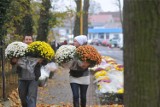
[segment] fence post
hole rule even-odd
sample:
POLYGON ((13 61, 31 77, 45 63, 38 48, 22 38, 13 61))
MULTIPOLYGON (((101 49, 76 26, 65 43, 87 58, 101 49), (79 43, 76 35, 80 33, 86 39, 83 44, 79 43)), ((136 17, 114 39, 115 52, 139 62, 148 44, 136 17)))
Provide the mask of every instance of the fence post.
MULTIPOLYGON (((6 91, 5 78, 4 65, 4 53, 3 49, 4 45, 3 47, 4 42, 3 44, 3 39, 1 38, 0 45, 0 52, 1 56, 0 54, 1 58, 1 64, 2 68, 1 66, 2 76, 2 86, 3 90, 2 91, 3 99, 6 99, 6 91)), ((1 36, 2 37, 2 35, 0 35, 1 36)))
POLYGON ((2 79, 3 91, 2 89, 3 93, 3 99, 6 99, 6 92, 5 79, 4 64, 4 35, 8 33, 6 33, 6 28, 3 28, 3 26, 7 21, 7 16, 6 18, 7 11, 6 11, 8 8, 12 0, 0 0, 0 6, 1 4, 0 9, 0 55, 1 59, 2 71, 2 79))

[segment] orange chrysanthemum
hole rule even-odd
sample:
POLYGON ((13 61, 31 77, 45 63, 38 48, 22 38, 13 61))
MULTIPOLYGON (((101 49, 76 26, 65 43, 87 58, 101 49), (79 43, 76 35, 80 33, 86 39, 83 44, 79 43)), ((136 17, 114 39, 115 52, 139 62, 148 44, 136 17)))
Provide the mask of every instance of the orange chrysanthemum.
POLYGON ((76 49, 76 53, 78 58, 83 61, 86 61, 94 65, 99 64, 101 63, 102 57, 101 56, 98 52, 93 46, 88 45, 84 45, 82 46, 81 46, 76 49))

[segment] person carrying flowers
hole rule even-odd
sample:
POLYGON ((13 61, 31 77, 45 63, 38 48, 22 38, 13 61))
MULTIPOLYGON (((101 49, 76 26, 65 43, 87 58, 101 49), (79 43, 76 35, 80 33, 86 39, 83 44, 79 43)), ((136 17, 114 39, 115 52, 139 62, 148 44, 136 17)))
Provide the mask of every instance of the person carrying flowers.
POLYGON ((71 66, 70 67, 70 84, 73 96, 73 106, 76 107, 80 107, 81 104, 81 106, 82 107, 86 107, 86 106, 87 98, 86 100, 87 90, 90 83, 90 71, 87 69, 90 67, 96 65, 94 64, 99 64, 101 62, 101 58, 100 54, 96 51, 96 49, 91 46, 87 45, 87 37, 84 35, 79 35, 74 38, 74 45, 77 49, 76 50, 75 58, 74 58, 71 66), (80 105, 79 103, 79 97, 80 99, 81 103, 80 105), (92 52, 94 53, 91 53, 92 52))
MULTIPOLYGON (((24 55, 20 57, 12 58, 13 59, 18 59, 16 60, 11 60, 12 62, 12 64, 16 64, 17 68, 18 78, 19 76, 18 87, 19 96, 20 98, 22 107, 36 107, 37 96, 38 86, 38 79, 40 76, 40 71, 41 67, 44 63, 44 59, 47 60, 52 58, 54 54, 54 52, 50 46, 46 43, 38 41, 33 42, 32 36, 25 36, 23 42, 28 44, 27 48, 25 49, 25 53, 24 55), (47 50, 46 51, 46 52, 43 51, 47 50)), ((7 49, 6 50, 7 52, 7 49)))
MULTIPOLYGON (((16 66, 16 71, 18 75, 19 80, 18 81, 18 91, 21 102, 22 107, 36 107, 37 93, 38 85, 37 78, 39 78, 40 74, 40 70, 41 66, 40 64, 41 60, 37 59, 32 59, 24 56, 23 57, 19 57, 13 58, 11 60, 11 64, 15 66, 16 66), (22 65, 24 65, 29 68, 29 65, 31 68, 31 63, 27 63, 25 62, 30 62, 30 60, 36 60, 36 62, 34 68, 30 69, 28 69, 23 66, 22 65), (21 64, 21 65, 17 64, 20 62, 21 64), (39 75, 35 76, 35 73, 39 75)), ((33 40, 32 36, 25 36, 23 37, 23 41, 26 45, 27 43, 27 46, 33 42, 33 40)))

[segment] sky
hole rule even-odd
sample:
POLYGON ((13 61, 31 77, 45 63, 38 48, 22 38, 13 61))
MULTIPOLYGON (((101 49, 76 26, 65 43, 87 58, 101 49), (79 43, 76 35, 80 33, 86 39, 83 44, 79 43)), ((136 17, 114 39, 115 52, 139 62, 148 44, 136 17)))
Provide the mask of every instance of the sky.
MULTIPOLYGON (((117 0, 93 0, 95 1, 99 3, 100 3, 101 7, 104 12, 111 11, 118 11, 119 10, 117 4, 116 6, 117 0)), ((65 9, 65 5, 66 6, 74 7, 75 5, 75 4, 74 0, 61 0, 63 1, 59 0, 61 1, 57 4, 59 5, 55 5, 58 7, 58 10, 64 10, 65 9)), ((120 0, 122 5, 123 7, 123 0, 120 0)))
MULTIPOLYGON (((95 0, 95 1, 100 3, 102 10, 106 12, 107 11, 118 11, 118 6, 116 6, 117 0, 95 0)), ((122 5, 123 7, 123 0, 120 0, 122 5)))

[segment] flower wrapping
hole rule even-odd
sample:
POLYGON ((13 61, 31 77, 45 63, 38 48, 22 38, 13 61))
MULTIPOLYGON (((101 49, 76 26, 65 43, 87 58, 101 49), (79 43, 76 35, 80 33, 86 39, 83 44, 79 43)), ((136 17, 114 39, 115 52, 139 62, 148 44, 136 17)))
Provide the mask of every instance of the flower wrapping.
POLYGON ((5 57, 10 59, 15 57, 16 58, 23 57, 25 55, 25 51, 26 51, 28 45, 22 42, 16 41, 17 42, 13 42, 9 44, 5 50, 5 57))
POLYGON ((52 48, 48 43, 40 41, 34 41, 36 42, 31 42, 33 43, 29 44, 26 50, 26 56, 29 56, 37 58, 41 58, 49 60, 52 60, 55 54, 53 49, 52 48))
POLYGON ((97 48, 92 47, 94 46, 86 45, 82 45, 84 46, 79 46, 76 50, 76 58, 77 56, 79 60, 80 59, 82 61, 86 61, 90 63, 91 65, 91 67, 101 63, 102 57, 101 56, 96 49, 97 48))
POLYGON ((17 64, 24 69, 26 69, 30 72, 33 73, 34 71, 34 69, 39 60, 42 60, 40 58, 36 58, 30 57, 27 56, 27 57, 18 58, 20 59, 18 60, 17 64))
POLYGON ((56 52, 55 57, 56 62, 60 65, 61 65, 70 61, 73 60, 74 56, 75 56, 76 48, 75 46, 69 45, 63 45, 60 47, 59 48, 56 52))

